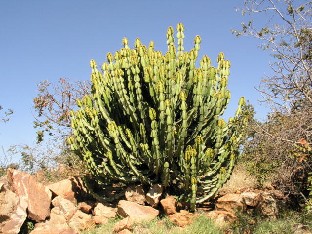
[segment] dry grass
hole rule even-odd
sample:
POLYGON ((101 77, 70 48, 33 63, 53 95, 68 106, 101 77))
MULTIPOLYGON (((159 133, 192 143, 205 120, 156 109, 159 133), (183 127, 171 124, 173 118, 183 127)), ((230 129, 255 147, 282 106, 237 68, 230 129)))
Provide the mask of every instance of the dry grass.
POLYGON ((251 175, 250 174, 242 164, 238 164, 234 169, 232 174, 230 178, 219 191, 220 194, 233 193, 234 193, 239 190, 255 188, 257 187, 257 181, 255 177, 251 175))
MULTIPOLYGON (((198 216, 192 224, 184 228, 177 227, 167 218, 160 219, 156 219, 149 222, 145 222, 139 223, 134 225, 132 232, 134 234, 169 234, 167 233, 174 234, 187 234, 191 233, 196 234, 221 234, 222 230, 214 225, 213 221, 204 216, 198 216)), ((83 234, 109 234, 113 233, 113 228, 114 224, 119 220, 116 219, 111 219, 108 224, 100 226, 96 228, 88 230, 83 232, 83 234)))

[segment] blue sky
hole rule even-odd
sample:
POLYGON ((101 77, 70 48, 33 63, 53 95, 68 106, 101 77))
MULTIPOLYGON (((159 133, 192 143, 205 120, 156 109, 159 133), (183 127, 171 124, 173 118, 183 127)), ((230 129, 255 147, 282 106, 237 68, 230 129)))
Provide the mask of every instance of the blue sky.
POLYGON ((137 36, 146 44, 153 39, 157 50, 166 51, 166 31, 169 25, 176 27, 177 23, 182 22, 185 27, 185 50, 192 48, 193 39, 197 34, 202 37, 201 56, 207 54, 215 63, 218 52, 223 51, 232 64, 229 86, 232 96, 231 102, 227 112, 228 116, 233 115, 236 108, 239 97, 244 96, 254 105, 259 119, 264 119, 267 111, 258 101, 262 97, 255 89, 264 75, 269 73, 269 56, 257 47, 258 42, 250 38, 237 38, 231 34, 231 29, 238 28, 244 19, 240 13, 234 9, 243 5, 243 1, 233 1, 227 0, 211 1, 201 0, 193 1, 161 0, 157 1, 143 0, 123 1, 119 0, 109 1, 64 0, 42 1, 36 0, 20 1, 14 0, 6 1, 2 0, 0 4, 0 103, 5 108, 14 108, 14 114, 10 122, 0 125, 0 145, 7 149, 10 145, 21 144, 34 144, 36 129, 33 129, 34 113, 32 99, 37 95, 37 85, 40 81, 48 80, 52 83, 63 77, 73 80, 88 80, 90 76, 89 60, 94 59, 100 64, 105 61, 107 52, 114 52, 122 47, 121 39, 126 36, 132 46, 137 36))

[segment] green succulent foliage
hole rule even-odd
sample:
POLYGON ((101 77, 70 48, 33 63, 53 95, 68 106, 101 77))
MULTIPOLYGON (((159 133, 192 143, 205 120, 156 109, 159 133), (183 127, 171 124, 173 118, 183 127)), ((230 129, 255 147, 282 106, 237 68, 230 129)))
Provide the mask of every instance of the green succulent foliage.
POLYGON ((230 93, 227 88, 230 62, 224 58, 224 54, 220 53, 217 59, 218 67, 213 67, 209 58, 205 56, 200 60, 199 67, 196 66, 201 40, 197 35, 194 40, 194 47, 188 52, 184 51, 184 28, 183 24, 178 24, 175 43, 174 31, 172 27, 168 27, 167 36, 168 51, 164 54, 155 50, 153 41, 147 47, 136 38, 134 49, 130 49, 127 38, 123 39, 123 48, 114 54, 108 53, 107 60, 100 71, 94 60, 91 61, 92 75, 91 74, 92 90, 91 94, 78 101, 78 110, 71 113, 72 136, 67 139, 73 150, 77 152, 84 161, 97 182, 104 185, 117 181, 128 183, 139 182, 146 184, 160 183, 190 204, 190 209, 194 211, 196 203, 204 202, 214 196, 219 188, 224 184, 229 177, 239 153, 239 146, 242 135, 241 131, 247 123, 247 119, 241 117, 242 108, 245 104, 244 98, 240 99, 236 115, 226 123, 221 117, 230 99, 230 93))

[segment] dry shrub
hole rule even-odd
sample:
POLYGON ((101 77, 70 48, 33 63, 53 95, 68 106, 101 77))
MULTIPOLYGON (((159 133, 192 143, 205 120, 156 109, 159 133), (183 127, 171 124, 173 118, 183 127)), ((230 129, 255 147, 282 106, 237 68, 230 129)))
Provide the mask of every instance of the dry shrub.
POLYGON ((306 200, 308 193, 308 177, 312 170, 312 160, 311 156, 300 149, 299 145, 305 144, 309 145, 312 140, 312 124, 311 105, 307 102, 299 102, 299 100, 290 112, 275 112, 271 113, 268 119, 265 123, 255 123, 250 127, 254 131, 244 146, 243 157, 242 163, 246 166, 247 170, 256 177, 259 184, 264 185, 266 181, 271 181, 272 185, 277 189, 282 191, 294 202, 293 205, 298 205, 306 200))

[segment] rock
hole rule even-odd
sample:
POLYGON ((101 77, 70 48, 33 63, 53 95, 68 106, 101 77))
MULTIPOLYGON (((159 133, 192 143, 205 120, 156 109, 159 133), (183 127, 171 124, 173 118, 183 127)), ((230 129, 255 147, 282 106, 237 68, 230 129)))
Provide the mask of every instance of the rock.
POLYGON ((1 191, 4 186, 4 182, 0 181, 0 193, 1 191))
POLYGON ((125 194, 125 196, 127 201, 135 202, 141 205, 144 205, 146 200, 145 197, 145 193, 142 185, 138 185, 136 186, 132 186, 127 188, 125 194))
POLYGON ((40 183, 38 183, 34 177, 26 173, 13 169, 9 169, 7 175, 9 183, 11 186, 11 190, 21 199, 19 200, 24 200, 27 204, 28 217, 33 220, 37 222, 44 221, 50 214, 51 193, 45 186, 40 183))
POLYGON ((162 195, 163 191, 163 189, 162 185, 158 184, 156 184, 151 187, 146 195, 146 202, 153 207, 156 207, 158 204, 162 195))
POLYGON ((231 194, 227 194, 219 198, 216 203, 216 207, 218 210, 222 210, 234 213, 237 210, 245 210, 246 205, 243 202, 243 196, 242 198, 241 194, 237 194, 229 193, 231 194))
POLYGON ((130 230, 126 229, 123 230, 117 233, 120 234, 132 234, 132 232, 130 230))
POLYGON ((171 215, 177 213, 176 209, 177 201, 175 197, 173 196, 167 196, 166 198, 161 200, 160 202, 163 208, 166 215, 171 215))
POLYGON ((54 207, 58 207, 60 210, 61 214, 63 214, 67 221, 71 219, 74 214, 76 213, 77 209, 77 207, 70 201, 60 196, 58 196, 52 200, 52 203, 54 207))
POLYGON ((55 196, 61 196, 66 199, 69 200, 75 204, 78 203, 76 202, 84 199, 82 198, 87 198, 88 196, 87 190, 84 185, 82 180, 78 177, 70 177, 72 178, 62 180, 58 182, 51 184, 47 186, 52 192, 55 196))
POLYGON ((60 207, 53 207, 51 211, 49 223, 58 224, 66 224, 67 222, 66 218, 65 218, 64 214, 61 210, 60 207))
POLYGON ((282 191, 276 190, 271 190, 270 192, 274 198, 281 200, 282 200, 286 199, 284 193, 282 191))
POLYGON ((79 232, 87 229, 93 226, 94 224, 94 222, 91 216, 91 215, 86 214, 79 210, 77 210, 77 211, 74 215, 70 220, 68 224, 69 226, 70 227, 75 230, 75 231, 79 233, 79 232))
POLYGON ((125 218, 120 221, 119 221, 114 225, 114 229, 112 230, 116 233, 120 233, 119 232, 126 229, 128 230, 132 230, 134 224, 134 220, 130 217, 129 216, 125 218))
POLYGON ((34 230, 31 231, 30 234, 77 234, 77 232, 71 228, 66 224, 46 224, 44 225, 36 225, 34 230))
POLYGON ((293 226, 294 232, 292 233, 297 234, 312 234, 312 233, 307 225, 300 224, 296 224, 293 226))
POLYGON ((251 192, 243 192, 242 194, 241 192, 242 200, 242 201, 246 206, 255 207, 258 205, 261 199, 261 193, 251 192))
POLYGON ((27 215, 26 211, 27 207, 27 202, 24 197, 20 199, 17 195, 6 187, 3 182, 0 194, 0 233, 13 234, 19 233, 22 225, 26 219, 27 215))
POLYGON ((137 203, 124 200, 120 200, 118 204, 118 207, 117 212, 120 216, 125 217, 130 216, 133 220, 138 221, 148 221, 152 220, 158 216, 159 212, 159 211, 153 208, 148 206, 144 206, 137 204, 137 203))
POLYGON ((169 215, 169 219, 178 226, 180 227, 184 227, 192 223, 193 219, 194 219, 195 215, 184 210, 182 210, 178 213, 176 213, 172 215, 169 215))
POLYGON ((116 208, 112 208, 112 207, 105 206, 101 203, 98 203, 94 209, 93 213, 95 217, 96 216, 102 216, 108 218, 114 218, 116 216, 117 210, 116 208))
POLYGON ((87 214, 90 214, 92 211, 93 206, 92 202, 82 202, 78 203, 78 209, 87 214))
POLYGON ((257 208, 260 212, 263 215, 273 219, 276 219, 278 214, 278 209, 276 201, 272 196, 270 193, 264 192, 262 194, 262 198, 257 208))
POLYGON ((95 224, 100 225, 107 224, 109 219, 103 216, 93 216, 92 218, 95 224))
POLYGON ((237 218, 233 213, 225 211, 219 210, 213 210, 215 211, 211 211, 206 214, 207 217, 213 220, 216 225, 222 228, 227 226, 236 220, 237 218))
POLYGON ((116 208, 112 208, 107 206, 105 206, 101 203, 98 203, 94 209, 93 214, 93 219, 96 224, 105 224, 107 223, 109 218, 113 218, 116 216, 117 210, 116 208))

